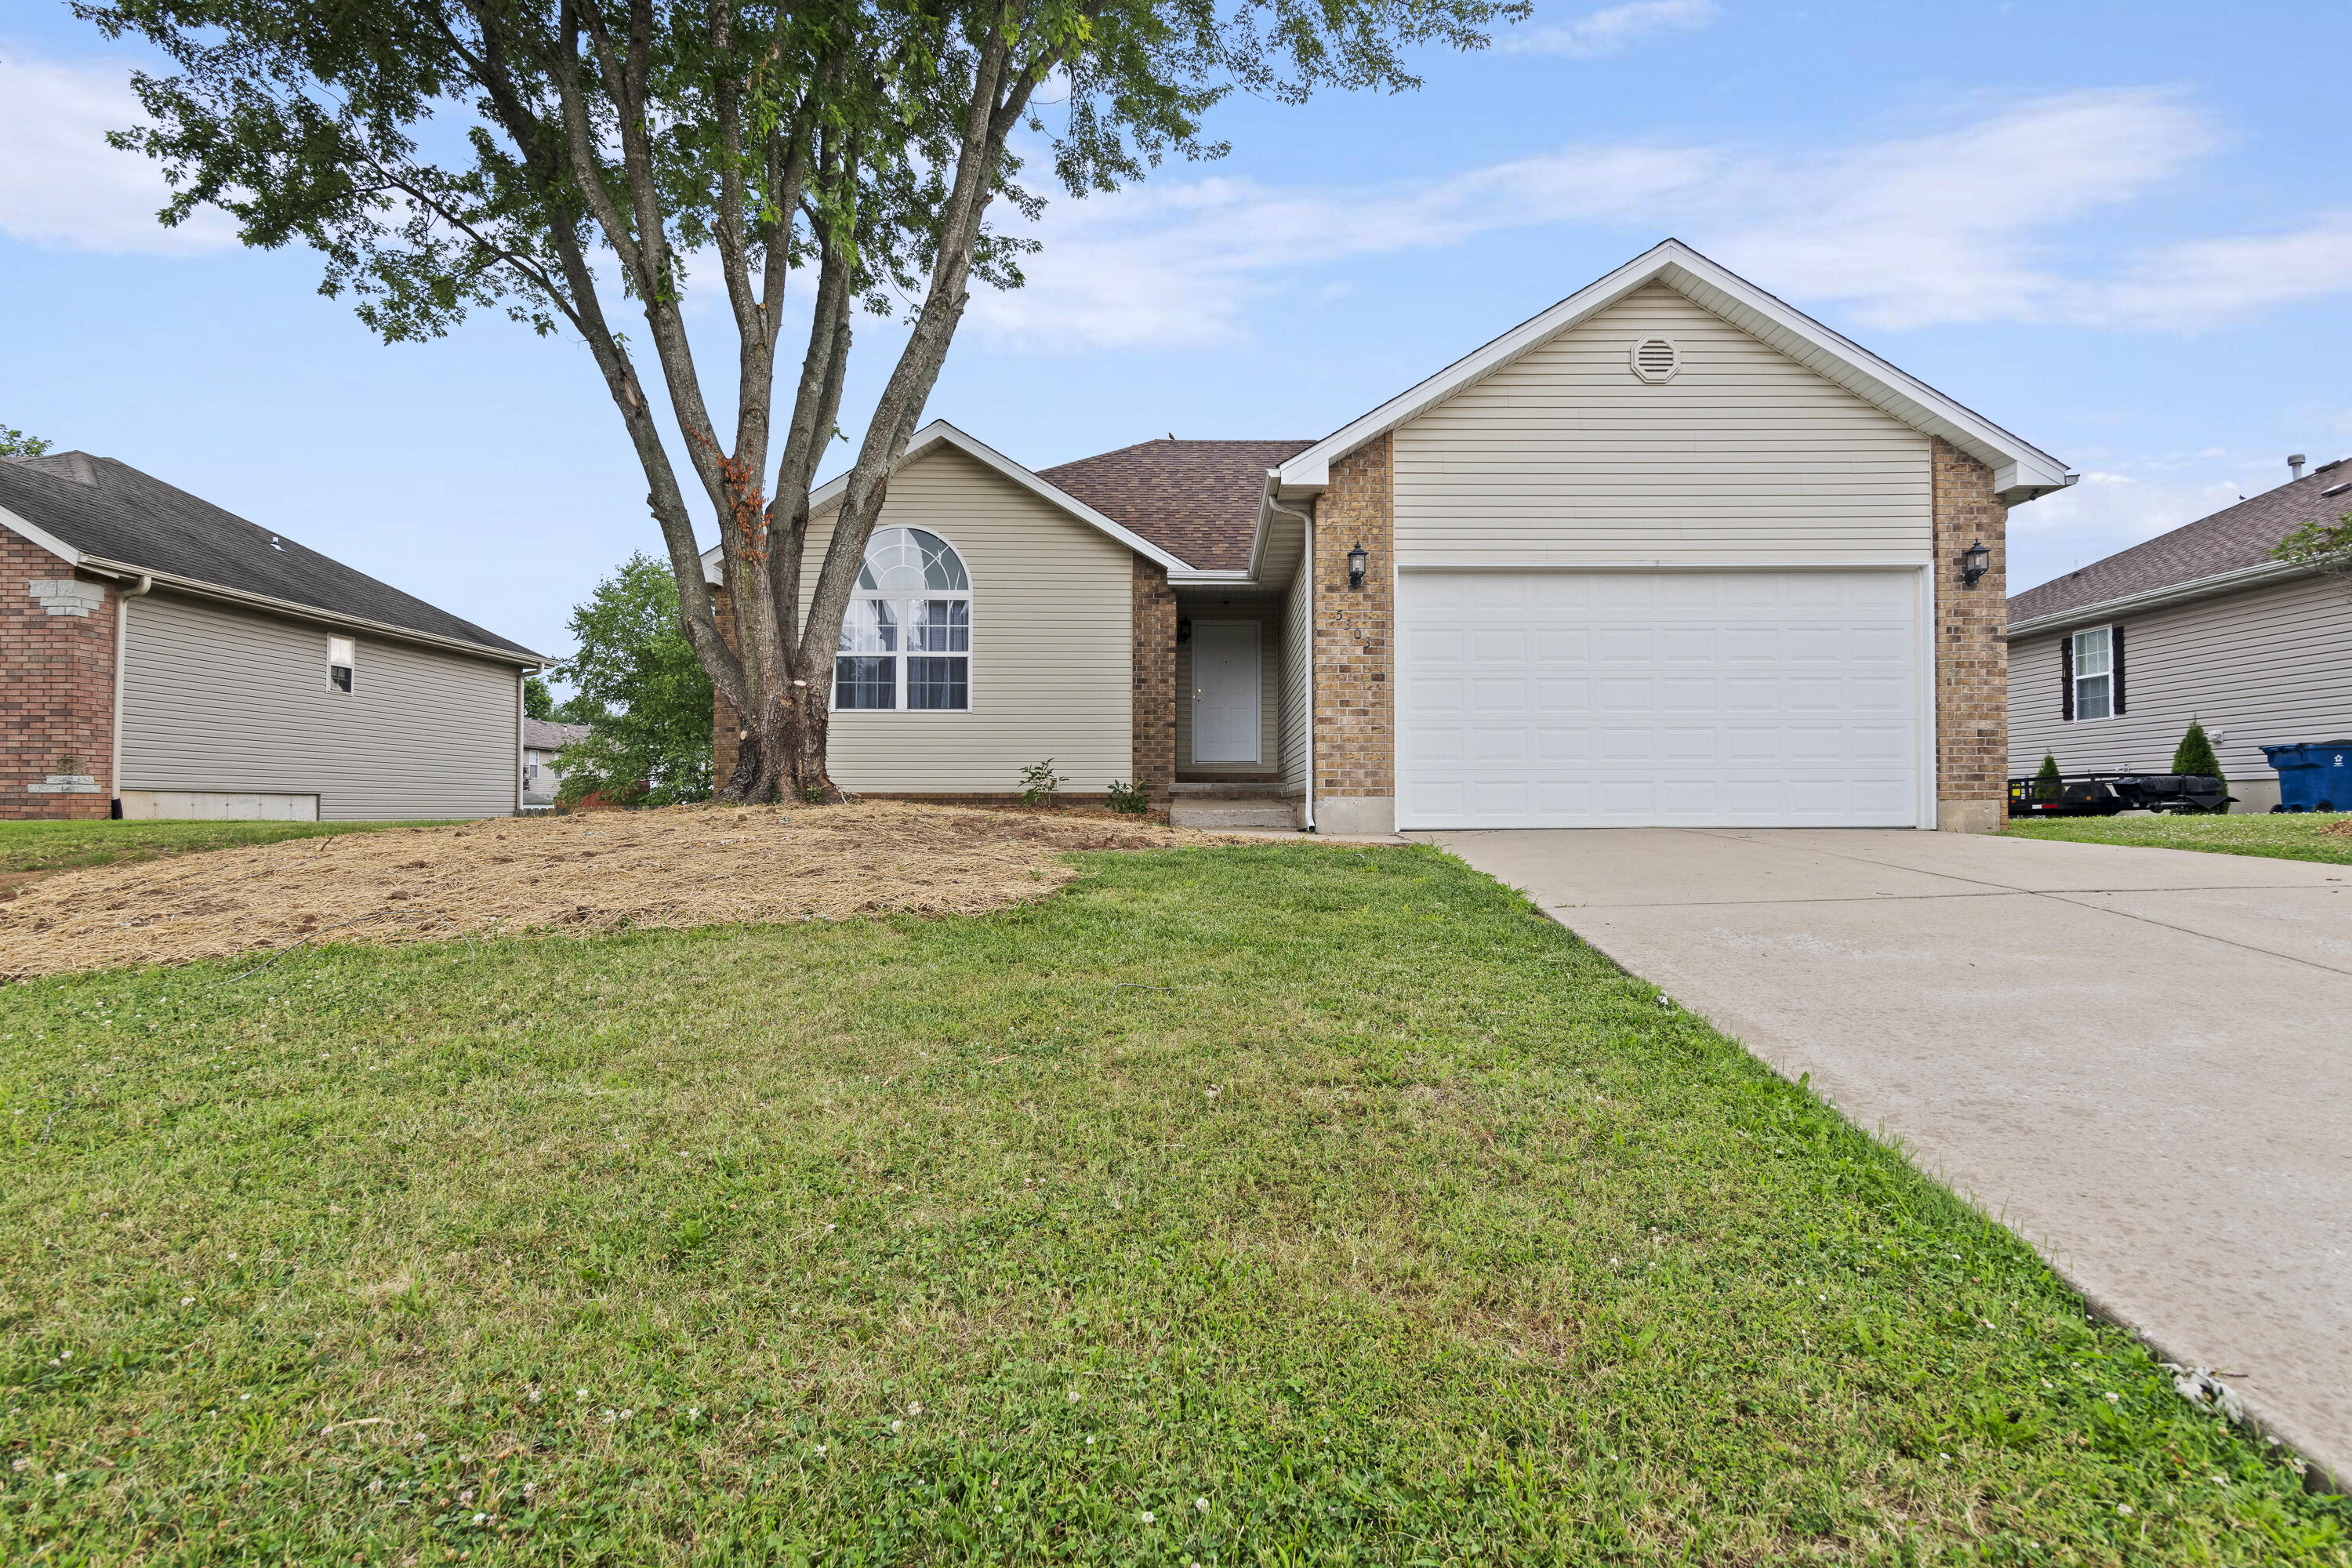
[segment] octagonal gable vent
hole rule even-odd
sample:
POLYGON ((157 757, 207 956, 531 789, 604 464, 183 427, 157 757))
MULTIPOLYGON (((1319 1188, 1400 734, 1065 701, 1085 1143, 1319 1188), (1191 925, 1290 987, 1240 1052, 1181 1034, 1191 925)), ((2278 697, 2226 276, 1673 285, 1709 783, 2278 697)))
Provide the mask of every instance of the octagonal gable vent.
POLYGON ((1651 337, 1633 343, 1630 353, 1631 368, 1638 378, 1647 383, 1661 384, 1671 380, 1680 369, 1679 349, 1674 340, 1662 337, 1651 337))

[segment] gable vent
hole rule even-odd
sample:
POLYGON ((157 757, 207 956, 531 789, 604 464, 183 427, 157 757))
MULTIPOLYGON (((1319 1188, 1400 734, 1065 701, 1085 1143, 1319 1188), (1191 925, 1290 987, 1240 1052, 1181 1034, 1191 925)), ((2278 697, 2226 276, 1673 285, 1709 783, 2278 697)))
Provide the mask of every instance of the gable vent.
POLYGON ((1662 337, 1643 339, 1633 345, 1630 355, 1631 367, 1638 378, 1647 383, 1661 384, 1671 380, 1679 370, 1679 349, 1673 340, 1662 337))

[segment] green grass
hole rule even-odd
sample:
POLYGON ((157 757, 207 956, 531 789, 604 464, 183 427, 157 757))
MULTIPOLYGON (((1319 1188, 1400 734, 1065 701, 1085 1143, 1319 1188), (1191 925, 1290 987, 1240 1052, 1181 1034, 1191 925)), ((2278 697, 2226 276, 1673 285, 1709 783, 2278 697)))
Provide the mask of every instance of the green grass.
POLYGON ((2008 832, 2014 837, 2172 848, 2352 865, 2352 837, 2331 837, 2321 829, 2345 820, 2345 814, 2258 814, 2221 816, 2159 816, 2044 819, 2012 823, 2008 832))
POLYGON ((425 821, 365 822, 190 821, 163 820, 134 821, 100 820, 92 821, 0 821, 0 873, 42 871, 154 858, 185 853, 330 835, 439 826, 425 821))
POLYGON ((245 963, 36 981, 0 999, 0 1559, 14 1563, 2347 1563, 2347 1504, 2306 1494, 2273 1451, 2189 1407, 2124 1332, 2095 1323, 2025 1246, 1499 888, 1430 849, 1273 846, 1095 857, 1073 888, 998 916, 301 952, 256 973, 245 963))

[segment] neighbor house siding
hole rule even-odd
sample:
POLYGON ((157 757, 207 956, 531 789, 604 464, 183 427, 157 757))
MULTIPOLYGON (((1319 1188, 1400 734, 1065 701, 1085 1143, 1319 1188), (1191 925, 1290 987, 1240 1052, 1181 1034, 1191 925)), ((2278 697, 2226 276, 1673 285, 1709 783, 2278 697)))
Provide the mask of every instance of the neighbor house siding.
POLYGON ((1255 621, 1259 625, 1260 720, 1259 758, 1255 763, 1202 763, 1192 761, 1193 691, 1191 643, 1179 643, 1176 653, 1175 756, 1179 774, 1210 777, 1221 774, 1254 775, 1273 771, 1282 752, 1283 600, 1266 595, 1242 596, 1222 594, 1204 599, 1180 593, 1180 609, 1193 621, 1255 621), (1230 605, 1218 602, 1231 597, 1230 605))
POLYGON ((1661 285, 1643 289, 1400 427, 1394 434, 1395 552, 1400 563, 1924 560, 1931 548, 1929 439, 1661 285), (1675 340, 1682 367, 1671 382, 1652 385, 1629 370, 1631 345, 1650 335, 1675 340))
MULTIPOLYGON (((828 756, 831 776, 843 789, 880 793, 987 794, 1018 791, 1022 768, 1051 758, 1066 790, 1094 795, 1133 774, 1132 551, 950 447, 942 447, 895 473, 878 525, 920 527, 947 540, 961 554, 971 582, 971 709, 968 711, 849 711, 832 714, 828 756)), ((831 534, 831 514, 813 520, 806 550, 805 595, 811 596, 831 534)))
POLYGON ((2276 802, 2276 778, 2260 746, 2352 737, 2352 684, 2344 676, 2343 652, 2352 638, 2352 591, 2334 576, 2319 575, 2269 584, 2210 599, 2083 621, 2081 626, 2117 625, 2126 628, 2125 713, 2109 719, 2065 721, 2061 716, 2061 632, 2037 633, 2013 641, 2010 647, 2009 759, 2011 774, 2032 773, 2047 752, 2067 772, 2165 770, 2191 719, 2204 722, 2242 810, 2276 802))
POLYGON ((328 627, 277 619, 169 595, 162 590, 128 602, 121 790, 318 795, 321 820, 463 818, 510 815, 517 805, 520 684, 517 668, 397 643, 357 631, 354 690, 344 694, 329 684, 328 627))

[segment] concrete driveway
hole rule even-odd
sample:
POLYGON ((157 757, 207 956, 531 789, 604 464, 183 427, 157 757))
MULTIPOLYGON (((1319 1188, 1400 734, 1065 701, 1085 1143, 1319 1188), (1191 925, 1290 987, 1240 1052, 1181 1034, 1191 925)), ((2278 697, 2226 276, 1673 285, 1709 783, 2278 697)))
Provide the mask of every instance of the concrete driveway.
POLYGON ((1801 1074, 1858 1124, 1902 1140, 1916 1160, 2030 1239, 2105 1311, 2142 1333, 2166 1358, 2226 1372, 2265 1426, 2345 1479, 2352 1470, 2352 867, 2177 851, 1901 831, 1654 830, 1420 833, 1533 898, 1570 930, 1741 1040, 1790 1079, 1801 1074))

